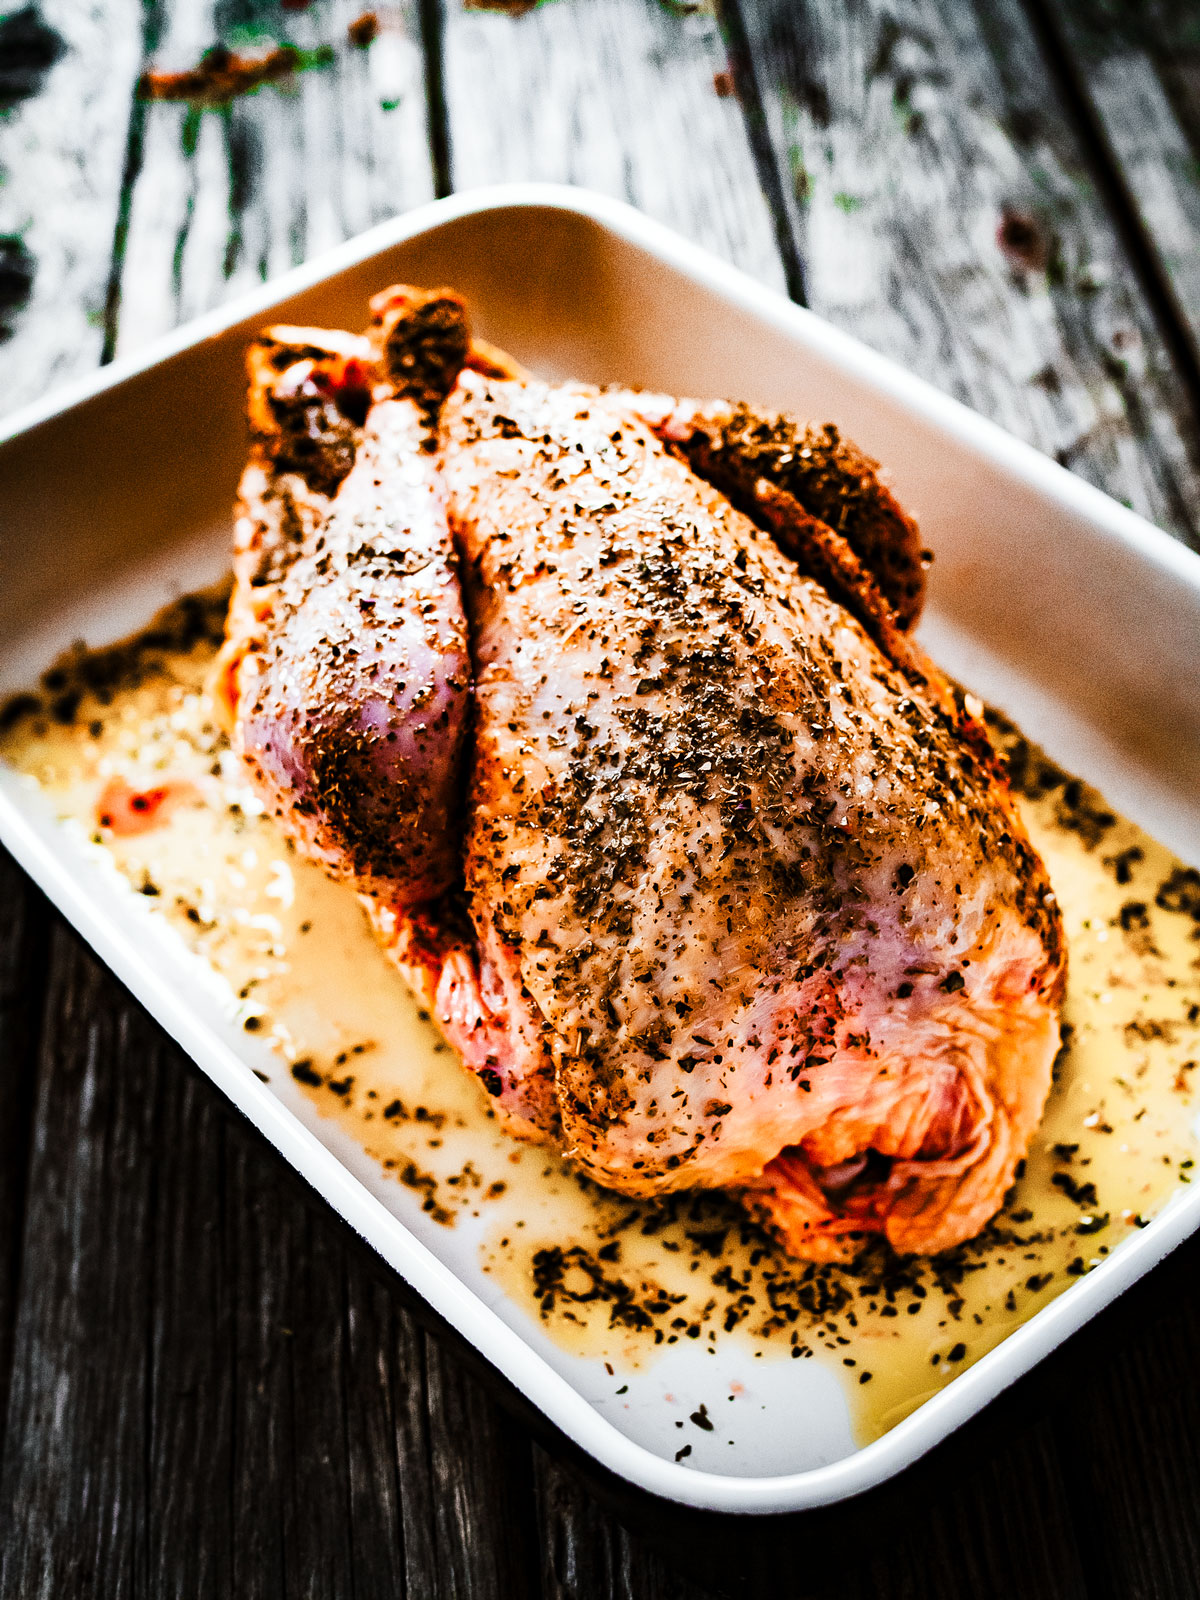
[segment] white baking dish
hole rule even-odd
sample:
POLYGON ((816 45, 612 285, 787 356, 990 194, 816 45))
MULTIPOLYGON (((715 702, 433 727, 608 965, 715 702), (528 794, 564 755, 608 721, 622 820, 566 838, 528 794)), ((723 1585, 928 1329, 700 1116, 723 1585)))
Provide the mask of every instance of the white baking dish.
MULTIPOLYGON (((924 640, 943 666, 1006 711, 1060 760, 1189 861, 1200 857, 1200 558, 1014 439, 830 327, 620 204, 574 190, 527 185, 473 193, 412 212, 8 421, 0 441, 0 694, 27 686, 73 638, 99 645, 137 628, 167 599, 217 577, 226 565, 231 502, 242 459, 243 346, 264 321, 359 326, 368 294, 395 280, 452 284, 470 296, 479 331, 543 374, 632 383, 693 395, 730 394, 837 422, 883 462, 937 554, 924 640)), ((149 911, 67 839, 35 792, 0 768, 0 837, 152 1013, 308 1180, 398 1272, 566 1433, 610 1469, 649 1490, 699 1507, 768 1512, 833 1503, 894 1475, 991 1399, 1200 1225, 1200 1187, 1179 1195, 1151 1224, 883 1438, 855 1450, 838 1385, 816 1362, 776 1362, 744 1374, 736 1356, 677 1350, 637 1377, 619 1408, 599 1363, 565 1355, 487 1279, 453 1230, 436 1230, 334 1123, 323 1121, 285 1078, 266 1086, 249 1069, 262 1051, 221 1008, 194 961, 154 934, 149 911), (759 1400, 730 1453, 699 1442, 686 1467, 673 1461, 680 1407, 717 1377, 750 1381, 759 1400)))

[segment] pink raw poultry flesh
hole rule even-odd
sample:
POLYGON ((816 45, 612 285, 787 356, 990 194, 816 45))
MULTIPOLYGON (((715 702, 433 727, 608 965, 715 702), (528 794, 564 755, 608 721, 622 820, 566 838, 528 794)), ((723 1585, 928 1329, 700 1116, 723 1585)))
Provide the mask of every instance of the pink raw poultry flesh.
MULTIPOLYGON (((704 407, 505 377, 503 361, 471 354, 455 297, 397 290, 379 299, 372 339, 309 335, 314 361, 366 363, 337 419, 301 414, 303 440, 328 436, 343 475, 312 465, 295 492, 294 538, 257 588, 239 567, 225 665, 238 742, 262 793, 303 848, 362 889, 381 938, 515 1131, 551 1141, 601 1184, 638 1197, 691 1187, 731 1189, 801 1257, 836 1259, 879 1231, 900 1251, 935 1252, 973 1236, 999 1207, 1042 1111, 1057 1043, 1065 961, 1058 910, 983 728, 909 637, 924 585, 917 531, 851 445, 739 407, 704 407)), ((261 508, 283 493, 295 417, 275 406, 243 485, 244 529, 270 525, 261 508)), ((258 408, 298 382, 286 329, 252 359, 258 408)))

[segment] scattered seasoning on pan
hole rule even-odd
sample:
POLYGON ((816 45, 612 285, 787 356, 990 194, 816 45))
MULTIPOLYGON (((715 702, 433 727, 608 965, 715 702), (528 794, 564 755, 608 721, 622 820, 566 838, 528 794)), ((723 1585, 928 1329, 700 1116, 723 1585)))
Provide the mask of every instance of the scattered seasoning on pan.
MULTIPOLYGON (((842 1375, 864 1438, 892 1425, 928 1384, 948 1381, 1023 1319, 1090 1269, 1194 1175, 1195 1064, 1200 1057, 1200 873, 1177 862, 995 717, 989 719, 1067 915, 1072 964, 1065 1044, 1047 1119, 1003 1211, 976 1240, 936 1258, 900 1258, 874 1240, 850 1263, 821 1265, 788 1259, 728 1196, 692 1192, 643 1203, 606 1193, 545 1152, 510 1141, 488 1109, 488 1098, 433 1041, 432 1027, 391 980, 350 893, 299 860, 253 803, 202 688, 221 634, 223 593, 182 602, 135 642, 96 654, 72 651, 32 693, 0 712, 0 753, 35 778, 126 877, 146 915, 163 918, 228 981, 244 1020, 287 1056, 282 1088, 305 1095, 369 1149, 426 1221, 443 1227, 472 1214, 482 1218, 481 1264, 557 1340, 627 1372, 672 1346, 740 1341, 764 1358, 820 1361, 842 1375), (96 802, 114 779, 140 794, 177 780, 196 784, 197 802, 168 809, 163 826, 129 835, 96 826, 96 802), (320 1019, 323 1008, 342 1018, 335 1038, 320 1019), (306 989, 329 981, 317 1008, 306 989), (324 969, 354 972, 342 985, 324 969)), ((667 792, 722 781, 720 760, 684 738, 663 744, 652 779, 667 792)), ((611 914, 618 914, 622 851, 638 848, 636 829, 598 782, 611 832, 595 836, 597 866, 612 873, 611 914)), ((744 728, 745 748, 768 765, 779 744, 767 721, 744 728)), ((706 692, 703 663, 679 662, 669 670, 693 675, 700 718, 726 714, 706 692)), ((691 1022, 691 1048, 699 1059, 720 1050, 720 1038, 691 1022)), ((578 774, 600 780, 582 727, 578 774)), ((670 575, 652 564, 640 580, 652 588, 670 575)), ((704 1107, 714 1123, 731 1112, 728 1099, 704 1107)), ((579 814, 581 849, 591 849, 584 807, 579 814)), ((563 887, 587 895, 583 875, 563 887)))

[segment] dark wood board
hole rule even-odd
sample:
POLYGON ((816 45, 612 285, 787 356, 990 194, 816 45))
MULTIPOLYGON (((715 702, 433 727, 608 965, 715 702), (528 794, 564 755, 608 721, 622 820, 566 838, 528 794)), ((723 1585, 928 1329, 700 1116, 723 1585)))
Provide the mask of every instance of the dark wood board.
MULTIPOLYGON (((449 186, 532 176, 593 183, 638 203, 768 282, 779 284, 1187 538, 1200 524, 1195 445, 1197 21, 1188 5, 996 0, 855 0, 841 8, 800 0, 555 0, 516 18, 435 0, 380 6, 381 38, 363 52, 346 40, 355 0, 284 11, 277 0, 41 0, 40 17, 64 45, 0 120, 0 252, 6 408, 449 186), (132 85, 145 65, 181 66, 259 29, 332 53, 323 64, 219 111, 137 102, 132 85), (1033 219, 1035 267, 998 243, 1008 216, 1033 219)), ((0 854, 0 1594, 483 1597, 691 1600, 710 1594, 1059 1600, 1200 1594, 1200 1245, 1189 1244, 1087 1332, 886 1493, 827 1517, 742 1519, 693 1514, 632 1492, 585 1460, 426 1311, 220 1098, 0 854)))

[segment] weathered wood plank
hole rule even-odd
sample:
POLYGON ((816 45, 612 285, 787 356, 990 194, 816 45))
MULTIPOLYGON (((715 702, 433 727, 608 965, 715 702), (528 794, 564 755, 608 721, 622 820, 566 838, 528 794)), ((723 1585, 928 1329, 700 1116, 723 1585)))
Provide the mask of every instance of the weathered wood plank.
MULTIPOLYGON (((603 1575, 600 1594, 690 1597, 698 1592, 674 1574, 680 1566, 704 1593, 708 1587, 751 1600, 773 1593, 809 1600, 954 1600, 967 1594, 979 1600, 1086 1600, 1090 1593, 1078 1546, 1086 1531, 1072 1526, 1071 1505, 1062 1480, 1058 1440, 1050 1422, 1022 1423, 1013 1418, 1007 1430, 995 1425, 986 1439, 976 1432, 974 1448, 919 1467, 885 1491, 886 1505, 877 1496, 834 1512, 768 1519, 704 1518, 689 1513, 668 1539, 665 1562, 605 1519, 554 1465, 540 1465, 539 1482, 545 1521, 544 1549, 548 1594, 566 1597, 589 1592, 582 1574, 603 1575)), ((666 1530, 644 1517, 639 1519, 656 1543, 666 1530)))
POLYGON ((623 198, 775 287, 785 288, 785 275, 768 204, 763 195, 727 68, 725 48, 709 7, 671 7, 654 0, 559 0, 517 16, 469 8, 464 0, 448 0, 445 25, 445 80, 453 180, 456 190, 521 178, 577 184, 623 198))
POLYGON ((266 36, 297 45, 316 64, 218 108, 167 102, 147 106, 142 164, 133 192, 127 241, 120 270, 118 353, 126 353, 190 317, 433 195, 417 0, 381 9, 379 35, 367 48, 352 45, 346 28, 364 10, 357 0, 333 0, 310 11, 281 11, 274 0, 180 0, 171 6, 154 62, 163 71, 189 68, 215 43, 257 50, 266 36))
MULTIPOLYGON (((232 1553, 234 1436, 240 1419, 235 1413, 234 1315, 236 1292, 222 1220, 225 1194, 224 1139, 229 1113, 208 1085, 148 1028, 158 1068, 155 1148, 144 1153, 155 1201, 145 1237, 118 1235, 93 1245, 123 1257, 144 1247, 152 1259, 150 1298, 146 1306, 149 1407, 141 1423, 140 1444, 148 1471, 148 1516, 143 1588, 146 1594, 220 1600, 234 1593, 232 1553)), ((98 1341, 97 1355, 104 1370, 143 1358, 141 1352, 117 1352, 110 1343, 98 1341)), ((124 1059, 111 1070, 125 1073, 124 1059)))
POLYGON ((234 1471, 233 1592, 250 1596, 297 1596, 335 1592, 351 1564, 347 1456, 345 1433, 344 1256, 328 1228, 314 1227, 312 1213, 249 1140, 229 1131, 226 1153, 226 1239, 235 1283, 236 1335, 232 1356, 236 1374, 234 1471), (271 1514, 263 1517, 265 1490, 271 1514))
POLYGON ((534 1544, 530 1444, 526 1431, 502 1413, 456 1359, 428 1335, 425 1344, 425 1390, 438 1552, 438 1600, 470 1595, 473 1600, 507 1600, 511 1596, 537 1594, 537 1564, 534 1544))
POLYGON ((381 1272, 350 1270, 346 1276, 347 1361, 354 1380, 346 1387, 348 1470, 356 1600, 400 1600, 405 1595, 436 1594, 437 1549, 430 1456, 428 1415, 424 1400, 424 1335, 398 1303, 395 1290, 381 1272))
POLYGON ((813 308, 986 414, 1182 537, 1196 538, 1200 515, 1195 415, 1092 179, 1089 157, 1064 109, 1024 12, 1015 0, 863 0, 833 8, 808 0, 738 0, 754 77, 787 191, 787 206, 813 308))
POLYGON ((659 1511, 647 1517, 630 1497, 639 1532, 633 1535, 599 1507, 567 1468, 535 1449, 535 1467, 545 1595, 554 1600, 581 1600, 591 1595, 622 1600, 695 1600, 712 1592, 752 1598, 780 1593, 802 1600, 957 1600, 965 1593, 983 1600, 1085 1600, 1090 1594, 1078 1545, 1090 1532, 1072 1526, 1070 1502, 1062 1479, 1055 1430, 1047 1421, 993 1441, 968 1462, 956 1456, 911 1485, 909 1503, 893 1505, 881 1531, 879 1506, 868 1501, 856 1530, 852 1517, 835 1525, 808 1517, 745 1519, 659 1511))
MULTIPOLYGON (((353 1593, 361 1600, 450 1600, 536 1593, 529 1444, 478 1385, 415 1324, 384 1270, 226 1104, 59 920, 54 922, 25 1217, 0 1213, 0 1249, 20 1235, 20 1295, 14 1335, 12 1396, 0 1482, 0 1593, 300 1597, 353 1593)), ((0 945, 0 1043, 22 1044, 10 1021, 14 988, 39 952, 40 898, 33 894, 33 924, 0 945)))
MULTIPOLYGON (((584 1600, 592 1595, 610 1600, 702 1600, 706 1591, 672 1570, 672 1564, 631 1534, 595 1503, 571 1472, 538 1447, 534 1449, 534 1466, 541 1559, 541 1591, 546 1600, 584 1600)), ((728 1519, 719 1519, 725 1538, 735 1545, 740 1542, 728 1519)))
MULTIPOLYGON (((944 1483, 933 1503, 920 1504, 911 1522, 888 1550, 875 1552, 859 1577, 863 1594, 893 1600, 916 1594, 951 1597, 965 1593, 987 1600, 1019 1596, 1024 1600, 1087 1600, 1088 1592, 1076 1543, 1083 1531, 1071 1525, 1052 1430, 1046 1426, 1020 1434, 979 1462, 975 1471, 944 1483)), ((833 1600, 838 1591, 832 1582, 822 1594, 833 1600)))
POLYGON ((1140 218, 1170 296, 1171 310, 1188 332, 1194 360, 1200 351, 1200 33, 1194 8, 1169 4, 1135 5, 1126 0, 1103 4, 1052 0, 1048 10, 1070 69, 1091 103, 1128 198, 1140 218))
POLYGON ((1091 1593, 1115 1600, 1191 1600, 1200 1568, 1200 1393, 1195 1358, 1200 1333, 1200 1240, 1194 1238, 1127 1297, 1102 1348, 1094 1348, 1076 1383, 1066 1388, 1054 1422, 1075 1522, 1090 1552, 1091 1593))
POLYGON ((31 1126, 38 1037, 43 1012, 49 917, 47 903, 7 853, 0 849, 0 1131, 0 1431, 6 1416, 14 1329, 18 1299, 26 1173, 31 1126))
POLYGON ((144 1444, 149 1395, 145 1357, 153 1289, 147 1248, 154 1208, 149 1155, 155 1145, 154 1051, 130 1003, 59 923, 52 936, 52 979, 47 998, 24 1229, 21 1286, 0 1491, 0 1525, 8 1531, 0 1550, 0 1593, 16 1595, 96 1593, 119 1597, 133 1594, 146 1538, 148 1490, 144 1444))
POLYGON ((7 276, 7 306, 0 306, 0 325, 12 334, 0 347, 4 375, 0 412, 38 398, 65 380, 93 368, 100 360, 105 338, 105 304, 125 166, 132 93, 142 56, 143 7, 138 0, 43 0, 38 14, 48 42, 57 36, 62 48, 43 79, 36 72, 14 86, 10 109, 0 116, 0 256, 7 276), (18 100, 17 88, 33 91, 18 100))

